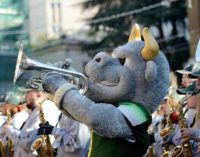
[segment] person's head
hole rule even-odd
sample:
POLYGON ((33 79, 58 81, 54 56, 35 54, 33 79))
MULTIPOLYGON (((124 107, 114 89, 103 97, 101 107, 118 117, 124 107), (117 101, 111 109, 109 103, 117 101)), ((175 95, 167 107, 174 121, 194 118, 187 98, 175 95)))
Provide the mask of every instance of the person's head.
POLYGON ((36 90, 29 90, 31 91, 27 91, 26 96, 26 105, 28 109, 34 109, 38 104, 40 102, 43 100, 45 95, 44 92, 43 92, 36 90))
POLYGON ((196 81, 193 81, 192 83, 185 88, 181 88, 177 89, 177 93, 180 94, 186 95, 186 97, 190 97, 187 99, 187 107, 191 109, 196 108, 197 102, 197 97, 196 93, 197 89, 197 85, 196 81))
POLYGON ((12 116, 19 112, 18 107, 18 105, 14 106, 10 109, 10 112, 12 116))
POLYGON ((192 81, 192 80, 189 76, 188 74, 184 74, 182 75, 182 79, 181 86, 183 87, 187 87, 192 81))
POLYGON ((18 110, 19 104, 24 102, 24 99, 21 97, 23 97, 20 92, 14 91, 16 92, 12 91, 9 91, 5 96, 5 98, 4 102, 0 107, 0 113, 1 111, 3 115, 6 115, 6 112, 9 110, 11 113, 11 115, 16 114, 14 113, 18 112, 18 110))
POLYGON ((41 83, 39 79, 40 78, 42 74, 37 71, 30 71, 26 70, 28 71, 24 71, 18 78, 16 82, 16 86, 18 87, 18 90, 25 93, 25 97, 26 107, 31 110, 35 108, 40 100, 41 99, 43 99, 44 92, 41 91, 43 91, 41 83))
POLYGON ((167 99, 164 99, 160 104, 158 107, 157 111, 159 115, 163 115, 163 116, 167 115, 169 111, 169 107, 167 103, 167 99))
POLYGON ((11 106, 10 104, 6 103, 5 104, 1 106, 0 110, 2 113, 2 115, 6 115, 8 110, 10 110, 11 106))
POLYGON ((17 113, 22 111, 24 108, 24 106, 20 104, 19 105, 13 106, 10 110, 12 116, 17 113))
POLYGON ((181 86, 183 87, 187 87, 191 82, 192 81, 191 78, 189 78, 188 74, 190 74, 192 70, 193 66, 193 64, 189 64, 185 66, 183 70, 178 70, 176 71, 177 73, 182 75, 181 86))

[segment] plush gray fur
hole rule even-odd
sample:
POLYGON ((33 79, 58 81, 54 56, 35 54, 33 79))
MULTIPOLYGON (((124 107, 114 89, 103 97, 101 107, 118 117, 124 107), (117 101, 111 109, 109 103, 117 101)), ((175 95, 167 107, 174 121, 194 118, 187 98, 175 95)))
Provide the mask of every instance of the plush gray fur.
POLYGON ((117 103, 124 100, 131 100, 134 95, 135 87, 135 82, 133 73, 126 67, 125 66, 121 66, 118 59, 111 56, 105 53, 101 52, 94 57, 94 59, 89 62, 86 66, 86 72, 88 76, 90 81, 89 84, 89 89, 86 96, 96 102, 117 103))
POLYGON ((152 61, 145 61, 141 56, 140 52, 144 46, 144 41, 132 41, 123 46, 116 48, 113 53, 114 58, 104 53, 100 53, 95 56, 86 66, 86 72, 91 81, 87 95, 88 97, 97 102, 103 102, 112 103, 127 100, 131 100, 135 102, 140 103, 144 105, 151 111, 153 111, 165 96, 169 85, 169 66, 167 61, 164 55, 160 52, 158 56, 152 61), (110 87, 102 85, 101 82, 107 80, 114 83, 118 81, 120 82, 115 86, 110 86, 110 87), (124 65, 120 65, 118 59, 126 59, 124 65))
MULTIPOLYGON (((91 60, 87 63, 85 70, 88 77, 89 87, 85 96, 81 95, 78 90, 74 89, 68 90, 62 98, 61 106, 75 119, 85 124, 91 128, 97 133, 107 137, 119 137, 129 139, 134 139, 133 133, 129 127, 121 111, 115 106, 122 101, 131 101, 139 103, 147 107, 150 111, 154 110, 164 97, 168 89, 169 69, 168 63, 161 51, 152 61, 146 61, 142 58, 140 53, 144 46, 144 41, 132 41, 114 50, 112 55, 102 52, 99 53, 91 60), (123 62, 124 58, 126 62, 123 62)), ((52 93, 66 81, 61 78, 54 80, 57 77, 49 76, 49 78, 45 78, 43 84, 48 87, 46 91, 52 93)))
POLYGON ((77 90, 69 90, 65 95, 63 99, 63 105, 64 109, 68 112, 77 120, 85 124, 90 128, 100 135, 112 138, 123 138, 130 139, 134 140, 134 136, 131 130, 127 124, 122 114, 117 108, 110 104, 102 103, 96 103, 92 101, 86 97, 81 95, 80 94, 77 90))

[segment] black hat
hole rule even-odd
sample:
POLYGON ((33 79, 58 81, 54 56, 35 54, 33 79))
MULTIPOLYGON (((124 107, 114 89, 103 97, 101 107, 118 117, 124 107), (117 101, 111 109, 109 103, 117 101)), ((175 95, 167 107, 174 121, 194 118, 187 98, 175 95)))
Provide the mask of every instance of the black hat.
POLYGON ((199 78, 200 76, 200 70, 196 71, 195 71, 189 74, 189 77, 192 78, 199 78))
POLYGON ((196 85, 196 81, 193 81, 192 83, 185 88, 181 88, 177 89, 177 93, 180 94, 186 95, 187 94, 191 94, 195 91, 197 90, 196 85))
POLYGON ((176 70, 177 73, 184 74, 190 74, 191 73, 193 68, 193 64, 189 64, 185 66, 183 70, 176 70))
POLYGON ((190 78, 196 78, 200 77, 200 63, 198 62, 194 64, 192 71, 189 75, 190 78))

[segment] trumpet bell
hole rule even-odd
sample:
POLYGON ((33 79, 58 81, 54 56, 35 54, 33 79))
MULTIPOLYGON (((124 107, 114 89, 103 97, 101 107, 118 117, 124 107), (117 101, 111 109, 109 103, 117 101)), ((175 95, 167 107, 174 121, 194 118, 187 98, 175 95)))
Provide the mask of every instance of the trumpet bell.
POLYGON ((66 77, 67 76, 70 78, 76 78, 78 79, 80 84, 77 84, 73 83, 76 85, 80 88, 79 92, 84 95, 88 88, 88 82, 86 77, 81 73, 60 68, 50 65, 39 62, 34 60, 30 58, 25 55, 24 56, 23 50, 23 46, 21 43, 17 59, 15 71, 14 78, 13 80, 14 84, 15 84, 19 76, 26 70, 35 70, 45 72, 53 72, 62 75, 66 77))
POLYGON ((25 57, 23 53, 23 46, 21 42, 20 47, 17 59, 16 64, 14 75, 14 79, 13 80, 14 84, 15 84, 18 77, 23 73, 23 69, 21 68, 22 64, 22 60, 23 61, 25 57))

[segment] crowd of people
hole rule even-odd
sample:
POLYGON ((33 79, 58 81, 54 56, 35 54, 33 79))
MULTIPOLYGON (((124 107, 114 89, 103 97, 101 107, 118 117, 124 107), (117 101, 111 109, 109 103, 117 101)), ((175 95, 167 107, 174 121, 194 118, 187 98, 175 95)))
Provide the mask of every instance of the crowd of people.
MULTIPOLYGON (((0 132, 0 152, 2 157, 33 157, 38 156, 39 151, 35 147, 35 141, 42 139, 43 135, 50 137, 50 142, 53 156, 62 157, 68 156, 71 157, 83 157, 87 155, 89 147, 90 131, 87 126, 70 118, 61 112, 54 104, 50 95, 40 90, 42 89, 22 88, 20 86, 19 91, 24 93, 25 97, 24 99, 15 92, 15 97, 17 94, 18 103, 14 105, 9 100, 9 96, 2 96, 0 109, 1 113, 0 118, 1 125, 0 132), (42 111, 44 120, 41 119, 41 112, 42 111)), ((169 87, 169 92, 152 115, 152 123, 149 127, 148 132, 151 138, 151 144, 145 156, 150 157, 157 157, 175 154, 178 152, 183 151, 184 147, 181 147, 184 143, 189 142, 189 146, 191 149, 192 156, 197 157, 200 152, 200 109, 199 105, 200 77, 200 64, 198 63, 188 65, 182 70, 176 70, 177 74, 182 76, 181 86, 177 90, 174 86, 169 87), (179 121, 183 121, 184 126, 180 126, 179 121), (183 112, 183 117, 181 117, 181 112, 183 112)), ((47 149, 44 153, 48 153, 47 149)))
MULTIPOLYGON (((159 49, 158 44, 148 28, 142 30, 144 41, 141 40, 141 37, 139 25, 135 24, 129 36, 128 43, 115 49, 112 55, 102 52, 96 54, 94 58, 87 63, 85 70, 87 77, 85 81, 85 86, 79 82, 78 78, 73 78, 59 74, 54 72, 40 73, 40 77, 36 76, 34 72, 26 70, 17 78, 15 95, 18 101, 14 104, 10 99, 10 94, 1 97, 0 112, 0 157, 87 157, 129 157, 166 157, 168 156, 177 157, 181 155, 185 157, 198 157, 200 152, 200 95, 200 64, 196 63, 187 66, 182 70, 178 70, 176 73, 182 76, 182 82, 180 87, 175 87, 172 82, 169 86, 169 65, 165 56, 159 49), (79 87, 85 87, 86 91, 84 95, 80 91, 84 89, 79 87), (165 95, 168 87, 169 87, 168 95, 165 95)), ((65 61, 54 65, 62 69, 71 68, 69 62, 65 61)), ((21 50, 20 48, 19 56, 22 56, 21 50)))
MULTIPOLYGON (((85 125, 76 121, 62 113, 56 106, 52 99, 52 95, 45 93, 42 89, 41 84, 30 85, 30 79, 37 74, 30 71, 26 71, 19 77, 18 82, 14 90, 5 95, 2 95, 1 99, 0 112, 1 112, 0 119, 1 124, 0 129, 0 156, 3 157, 61 157, 69 156, 72 157, 82 157, 87 155, 89 146, 90 132, 89 128, 85 125)), ((64 66, 69 63, 57 62, 54 66, 64 66)))
POLYGON ((176 70, 177 75, 181 75, 182 81, 180 87, 176 88, 171 86, 168 93, 164 99, 160 104, 157 109, 152 115, 152 123, 149 129, 149 134, 152 135, 152 144, 149 148, 146 156, 158 157, 163 156, 181 156, 179 155, 185 156, 198 157, 200 153, 200 108, 199 104, 200 80, 200 63, 189 64, 189 65, 185 66, 183 70, 176 70))

